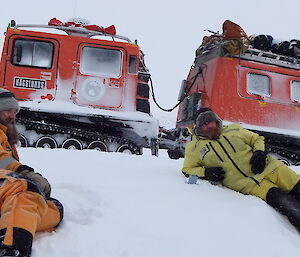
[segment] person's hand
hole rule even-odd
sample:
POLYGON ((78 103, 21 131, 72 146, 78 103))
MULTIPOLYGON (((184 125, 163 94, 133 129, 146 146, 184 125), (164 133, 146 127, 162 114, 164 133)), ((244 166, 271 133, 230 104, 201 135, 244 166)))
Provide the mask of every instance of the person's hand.
POLYGON ((22 165, 17 168, 16 173, 20 175, 20 177, 27 179, 35 184, 39 189, 45 197, 46 199, 50 197, 51 191, 51 187, 47 179, 45 178, 39 173, 34 172, 34 169, 26 165, 22 165))
POLYGON ((212 167, 208 168, 205 168, 205 179, 211 182, 221 182, 224 178, 225 173, 222 167, 212 167))
POLYGON ((258 174, 262 173, 265 167, 266 163, 267 154, 263 151, 259 150, 256 150, 253 154, 250 160, 251 169, 253 173, 258 174))

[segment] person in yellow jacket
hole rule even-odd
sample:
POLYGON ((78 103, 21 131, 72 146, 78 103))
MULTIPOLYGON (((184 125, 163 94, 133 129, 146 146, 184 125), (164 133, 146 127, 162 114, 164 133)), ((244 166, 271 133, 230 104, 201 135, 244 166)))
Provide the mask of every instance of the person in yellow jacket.
POLYGON ((19 110, 19 106, 14 94, 4 89, 0 88, 0 209, 1 213, 0 220, 0 257, 10 256, 29 257, 31 252, 33 237, 37 231, 51 231, 57 227, 63 218, 63 206, 59 201, 51 197, 51 188, 48 180, 28 166, 20 163, 16 147, 19 137, 15 123, 16 115, 19 110))
POLYGON ((194 133, 192 141, 187 144, 185 151, 185 157, 182 172, 187 176, 194 175, 214 183, 220 183, 226 187, 241 193, 256 196, 264 200, 270 205, 288 218, 295 227, 300 230, 300 176, 288 167, 282 162, 267 154, 265 148, 264 137, 257 134, 244 128, 238 124, 233 124, 226 126, 222 126, 222 121, 210 108, 202 108, 199 112, 193 132, 194 133))

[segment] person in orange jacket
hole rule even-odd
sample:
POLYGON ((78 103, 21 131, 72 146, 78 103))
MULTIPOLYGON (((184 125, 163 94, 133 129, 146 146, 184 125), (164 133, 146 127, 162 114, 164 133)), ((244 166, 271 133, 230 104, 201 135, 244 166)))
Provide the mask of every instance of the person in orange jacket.
POLYGON ((63 218, 63 205, 57 200, 51 197, 51 187, 47 179, 40 174, 35 172, 33 168, 20 163, 16 147, 16 145, 19 140, 19 135, 16 128, 16 115, 19 110, 19 106, 14 94, 4 89, 0 88, 0 209, 1 213, 0 222, 0 257, 12 256, 27 257, 31 255, 33 237, 37 231, 50 231, 54 229, 59 225, 63 218))

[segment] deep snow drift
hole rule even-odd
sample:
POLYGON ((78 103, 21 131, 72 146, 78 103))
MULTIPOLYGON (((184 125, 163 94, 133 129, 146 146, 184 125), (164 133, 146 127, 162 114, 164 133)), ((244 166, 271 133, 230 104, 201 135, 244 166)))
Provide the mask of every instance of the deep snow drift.
MULTIPOLYGON (((18 148, 22 163, 30 165, 47 177, 52 184, 52 195, 60 200, 65 205, 65 219, 55 233, 37 233, 34 241, 32 257, 51 257, 55 256, 72 257, 85 257, 89 256, 106 257, 251 257, 292 257, 300 255, 300 235, 289 222, 260 199, 252 196, 246 196, 218 186, 214 186, 205 181, 198 181, 197 185, 188 185, 180 171, 183 160, 172 160, 168 158, 166 152, 161 150, 159 157, 151 156, 147 150, 143 156, 139 156, 116 153, 101 153, 94 150, 76 151, 78 150, 18 148)), ((299 172, 300 167, 291 167, 299 172)))

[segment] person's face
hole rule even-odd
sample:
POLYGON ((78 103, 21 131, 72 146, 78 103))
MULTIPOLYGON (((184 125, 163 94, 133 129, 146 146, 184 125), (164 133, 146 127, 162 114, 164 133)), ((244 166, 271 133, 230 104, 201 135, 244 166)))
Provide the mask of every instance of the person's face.
POLYGON ((218 125, 217 122, 213 121, 206 123, 199 128, 199 131, 201 135, 209 139, 218 139, 220 135, 220 130, 221 130, 218 125))
POLYGON ((16 119, 17 110, 13 108, 14 109, 3 110, 5 111, 0 111, 0 123, 6 126, 9 125, 14 124, 16 119))

